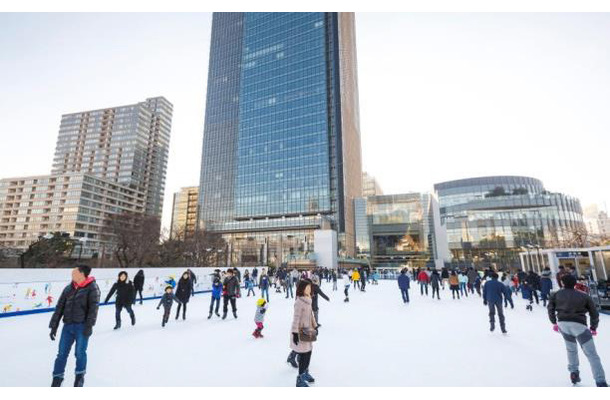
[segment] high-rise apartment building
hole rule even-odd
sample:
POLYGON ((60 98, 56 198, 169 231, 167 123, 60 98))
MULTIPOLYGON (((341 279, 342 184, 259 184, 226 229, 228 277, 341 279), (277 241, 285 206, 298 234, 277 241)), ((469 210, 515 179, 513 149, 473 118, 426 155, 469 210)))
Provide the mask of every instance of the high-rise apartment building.
POLYGON ((142 213, 144 208, 144 193, 138 191, 111 181, 80 173, 69 173, 58 175, 50 175, 10 178, 0 180, 0 247, 25 250, 41 236, 53 232, 69 233, 71 238, 78 240, 79 245, 79 257, 90 258, 96 255, 102 258, 104 251, 110 252, 107 239, 103 237, 106 215, 128 212, 142 213))
POLYGON ((170 237, 174 239, 179 239, 183 240, 193 236, 196 229, 197 221, 197 213, 199 186, 181 188, 179 192, 174 193, 173 199, 172 218, 170 230, 170 237))
POLYGON ((145 214, 161 217, 164 193, 173 105, 163 97, 155 97, 136 104, 68 114, 62 116, 52 169, 52 175, 71 173, 84 173, 129 187, 145 193, 145 214))
POLYGON ((355 251, 353 199, 362 195, 362 181, 354 13, 320 13, 214 13, 213 19, 200 184, 199 227, 223 233, 229 244, 228 254, 233 265, 268 263, 278 264, 295 259, 307 260, 313 249, 313 230, 327 225, 338 232, 341 252, 353 256, 355 251))

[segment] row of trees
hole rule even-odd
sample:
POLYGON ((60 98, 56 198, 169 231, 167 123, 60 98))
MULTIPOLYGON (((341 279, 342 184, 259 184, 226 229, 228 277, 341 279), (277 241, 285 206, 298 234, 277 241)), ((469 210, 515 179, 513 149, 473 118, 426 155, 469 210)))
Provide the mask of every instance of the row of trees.
MULTIPOLYGON (((162 231, 159 218, 135 213, 125 213, 108 216, 100 233, 100 238, 106 243, 93 257, 94 261, 86 259, 95 266, 127 268, 134 267, 210 267, 224 264, 223 259, 226 255, 226 244, 221 235, 201 230, 188 235, 176 233, 172 239, 166 230, 162 231)), ((19 257, 20 265, 27 268, 38 267, 68 267, 80 260, 84 244, 79 238, 70 237, 67 233, 54 232, 41 237, 19 257)), ((0 264, 4 264, 8 257, 0 250, 0 264)))

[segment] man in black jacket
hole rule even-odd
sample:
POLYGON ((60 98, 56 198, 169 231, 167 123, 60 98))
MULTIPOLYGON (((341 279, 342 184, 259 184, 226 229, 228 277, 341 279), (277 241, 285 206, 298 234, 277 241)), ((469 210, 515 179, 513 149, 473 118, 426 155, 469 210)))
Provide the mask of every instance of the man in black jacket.
POLYGON ((87 357, 86 352, 89 338, 92 333, 92 329, 96 322, 100 297, 100 290, 93 277, 89 276, 91 268, 84 265, 80 265, 72 270, 72 281, 63 291, 58 301, 49 325, 51 331, 50 336, 51 340, 55 340, 60 321, 63 317, 64 325, 60 336, 59 349, 54 365, 52 387, 58 387, 62 385, 67 360, 73 344, 76 342, 75 354, 76 358, 75 378, 74 387, 83 386, 86 371, 87 357))
POLYGON ((575 290, 576 278, 570 274, 562 277, 563 288, 550 296, 548 307, 548 315, 555 331, 561 333, 564 339, 568 356, 568 369, 570 373, 570 378, 573 384, 580 382, 577 342, 578 342, 589 361, 597 386, 607 386, 604 371, 593 341, 599 322, 599 314, 591 298, 586 294, 575 290), (590 319, 589 329, 587 327, 587 313, 589 313, 590 319))
POLYGON ((239 283, 238 279, 234 275, 234 271, 231 267, 227 271, 227 276, 224 280, 223 285, 223 314, 222 319, 226 319, 228 311, 228 303, 230 302, 234 318, 237 318, 236 298, 239 287, 239 283))

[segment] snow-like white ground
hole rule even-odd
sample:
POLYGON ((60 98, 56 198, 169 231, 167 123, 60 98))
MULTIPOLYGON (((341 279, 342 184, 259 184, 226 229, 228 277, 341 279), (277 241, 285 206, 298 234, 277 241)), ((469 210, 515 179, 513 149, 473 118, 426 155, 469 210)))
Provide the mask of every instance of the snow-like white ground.
MULTIPOLYGON (((344 303, 342 291, 332 292, 330 283, 323 283, 322 288, 331 298, 330 304, 320 298, 320 337, 314 348, 310 370, 317 380, 316 386, 570 386, 562 337, 553 331, 542 306, 534 306, 534 312, 525 311, 525 300, 515 298, 515 309, 506 311, 508 335, 489 332, 487 310, 478 296, 453 301, 448 290, 441 291, 441 301, 421 296, 416 288, 411 290, 411 304, 404 305, 395 281, 383 281, 377 286, 368 285, 366 293, 350 291, 350 303, 344 303)), ((191 300, 186 321, 172 319, 164 329, 160 325, 162 311, 157 311, 155 300, 136 306, 137 324, 132 328, 124 311, 122 329, 114 332, 114 306, 101 307, 97 324, 89 344, 86 386, 291 386, 295 384, 296 371, 286 363, 293 302, 276 293, 272 293, 264 331, 265 338, 257 340, 251 336, 254 326, 255 299, 246 297, 238 300, 238 318, 206 320, 210 294, 198 294, 191 300)), ((47 329, 50 313, 0 319, 1 386, 46 386, 50 384, 52 367, 58 343, 50 341, 47 329)), ((602 315, 596 346, 608 373, 610 371, 610 316, 602 315)), ((594 383, 586 357, 580 352, 582 384, 591 387, 594 383)), ((66 372, 66 384, 73 382, 74 357, 71 353, 66 372)))

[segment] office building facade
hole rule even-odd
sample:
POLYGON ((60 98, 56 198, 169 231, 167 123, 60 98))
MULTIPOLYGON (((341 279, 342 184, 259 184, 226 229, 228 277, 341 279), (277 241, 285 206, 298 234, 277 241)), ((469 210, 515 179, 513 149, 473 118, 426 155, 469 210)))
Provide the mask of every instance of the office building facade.
POLYGON ((365 172, 363 172, 362 185, 362 197, 376 196, 384 194, 377 180, 372 176, 365 172))
POLYGON ((441 224, 446 229, 448 246, 455 265, 485 267, 492 265, 502 268, 520 268, 519 253, 525 248, 579 247, 585 230, 582 209, 578 199, 559 193, 552 193, 546 190, 541 181, 533 178, 516 176, 492 176, 444 182, 434 185, 435 193, 438 198, 441 224))
POLYGON ((313 249, 313 230, 328 227, 338 231, 341 253, 354 256, 355 250, 353 199, 362 195, 362 181, 354 20, 353 13, 214 13, 213 21, 200 183, 199 228, 223 233, 228 243, 228 260, 234 265, 271 264, 311 260, 313 249))
POLYGON ((197 224, 197 214, 199 186, 195 186, 193 187, 184 187, 178 192, 174 193, 173 198, 172 217, 170 229, 170 238, 178 240, 185 240, 192 237, 195 232, 197 224))
POLYGON ((145 193, 145 213, 160 218, 162 214, 173 105, 163 97, 147 98, 144 102, 123 106, 66 114, 62 116, 52 169, 52 174, 81 173, 86 174, 129 187, 134 190, 145 193))

